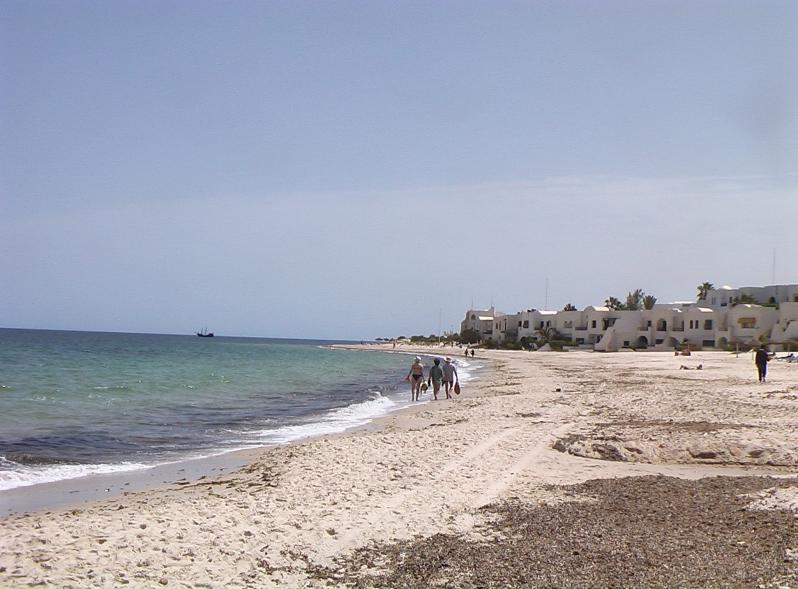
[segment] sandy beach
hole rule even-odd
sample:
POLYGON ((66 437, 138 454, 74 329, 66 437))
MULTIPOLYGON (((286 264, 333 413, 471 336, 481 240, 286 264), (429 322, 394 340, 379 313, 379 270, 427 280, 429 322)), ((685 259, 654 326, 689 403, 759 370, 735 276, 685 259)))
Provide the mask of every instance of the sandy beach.
POLYGON ((137 587, 446 587, 796 587, 798 560, 798 478, 798 366, 771 361, 768 384, 757 384, 754 365, 749 354, 702 352, 679 358, 670 353, 477 352, 491 369, 453 401, 432 402, 392 414, 363 429, 253 452, 248 465, 230 474, 151 489, 81 505, 7 516, 0 520, 0 587, 137 587))

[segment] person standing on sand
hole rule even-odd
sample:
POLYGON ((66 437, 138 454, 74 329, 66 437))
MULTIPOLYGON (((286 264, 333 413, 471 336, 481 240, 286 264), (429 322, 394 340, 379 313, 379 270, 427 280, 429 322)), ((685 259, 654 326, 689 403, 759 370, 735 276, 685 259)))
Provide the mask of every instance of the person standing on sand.
POLYGON ((411 401, 414 402, 419 400, 424 374, 424 368, 420 357, 416 356, 409 372, 405 380, 409 381, 411 385, 411 401))
POLYGON ((468 357, 469 353, 469 349, 467 346, 464 352, 465 357, 468 357))
POLYGON ((757 367, 758 371, 759 382, 764 383, 766 378, 767 368, 767 364, 769 360, 768 354, 764 344, 756 351, 755 358, 755 363, 757 367))
POLYGON ((443 380, 445 391, 446 399, 452 399, 450 392, 454 387, 454 383, 459 380, 455 366, 450 357, 446 357, 444 366, 443 367, 443 371, 444 375, 443 380))
POLYGON ((473 358, 475 355, 474 349, 471 349, 471 357, 473 358))
POLYGON ((440 365, 440 359, 435 357, 434 363, 429 372, 428 385, 431 383, 433 387, 433 392, 434 400, 438 400, 438 396, 444 376, 444 372, 440 365))

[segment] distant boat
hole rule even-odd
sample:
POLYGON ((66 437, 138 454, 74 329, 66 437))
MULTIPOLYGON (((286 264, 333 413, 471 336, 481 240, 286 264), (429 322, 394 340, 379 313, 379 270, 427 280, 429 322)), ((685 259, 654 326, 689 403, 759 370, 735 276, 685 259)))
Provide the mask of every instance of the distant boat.
POLYGON ((196 332, 197 337, 214 337, 214 333, 212 332, 208 332, 206 328, 205 328, 200 331, 196 332))

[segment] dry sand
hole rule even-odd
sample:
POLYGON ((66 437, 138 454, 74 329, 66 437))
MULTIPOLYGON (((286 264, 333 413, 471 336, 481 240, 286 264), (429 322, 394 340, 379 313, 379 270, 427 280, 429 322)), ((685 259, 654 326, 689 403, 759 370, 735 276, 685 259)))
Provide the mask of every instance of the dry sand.
POLYGON ((232 475, 128 495, 75 508, 13 516, 0 520, 0 586, 109 587, 285 587, 370 586, 715 587, 795 586, 793 552, 798 546, 793 510, 798 506, 798 481, 792 478, 798 457, 798 366, 771 362, 768 384, 757 384, 751 357, 709 351, 684 358, 664 353, 558 353, 480 352, 495 367, 484 380, 471 384, 456 401, 432 403, 381 419, 373 428, 264 450, 250 464, 232 475))

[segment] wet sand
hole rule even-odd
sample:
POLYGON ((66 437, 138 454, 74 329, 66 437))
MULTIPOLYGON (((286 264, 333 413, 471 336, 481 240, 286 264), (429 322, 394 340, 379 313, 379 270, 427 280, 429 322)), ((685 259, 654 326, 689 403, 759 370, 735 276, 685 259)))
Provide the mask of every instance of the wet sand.
POLYGON ((0 517, 13 514, 68 507, 72 508, 101 499, 106 499, 146 490, 152 490, 170 485, 180 485, 234 471, 251 462, 257 450, 241 450, 209 457, 180 461, 139 470, 93 475, 0 491, 0 517))

